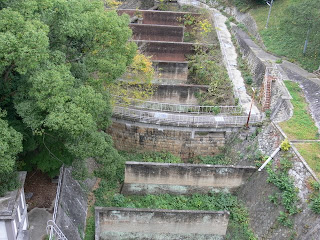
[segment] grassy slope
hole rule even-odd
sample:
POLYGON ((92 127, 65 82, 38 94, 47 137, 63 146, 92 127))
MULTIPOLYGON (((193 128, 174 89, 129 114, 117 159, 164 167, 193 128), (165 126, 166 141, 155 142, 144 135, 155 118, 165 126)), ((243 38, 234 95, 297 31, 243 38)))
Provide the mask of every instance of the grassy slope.
MULTIPOLYGON (((286 8, 297 0, 276 0, 273 5, 269 24, 269 28, 265 30, 266 21, 268 13, 269 7, 268 5, 259 5, 254 8, 250 10, 250 14, 254 17, 257 23, 261 37, 262 37, 265 45, 269 51, 279 56, 284 56, 290 61, 298 63, 304 68, 309 71, 315 70, 319 67, 320 59, 320 47, 314 44, 311 37, 306 56, 302 54, 305 39, 292 34, 288 36, 288 33, 281 29, 281 21, 285 15, 286 8)), ((305 29, 301 29, 301 31, 308 31, 305 29)), ((315 34, 313 37, 317 37, 315 34)))
POLYGON ((315 171, 318 177, 320 177, 320 143, 296 143, 295 145, 298 150, 303 157, 307 162, 310 167, 315 171))
POLYGON ((279 124, 284 131, 287 135, 290 140, 312 140, 319 139, 318 134, 318 130, 311 116, 308 111, 308 105, 305 100, 302 94, 302 91, 298 84, 290 81, 285 81, 285 84, 291 95, 293 99, 291 101, 294 107, 293 117, 287 121, 279 124))

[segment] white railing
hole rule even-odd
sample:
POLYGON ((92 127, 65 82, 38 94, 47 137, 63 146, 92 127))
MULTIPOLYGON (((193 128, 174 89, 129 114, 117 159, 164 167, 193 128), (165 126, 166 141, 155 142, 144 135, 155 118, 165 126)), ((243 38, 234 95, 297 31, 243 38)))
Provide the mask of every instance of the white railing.
POLYGON ((61 190, 61 186, 63 175, 64 169, 64 165, 62 165, 60 169, 60 171, 57 189, 55 203, 54 208, 53 219, 48 221, 47 224, 47 233, 49 236, 49 240, 55 239, 60 240, 68 240, 64 235, 58 226, 55 224, 56 220, 57 213, 59 202, 60 194, 61 190))
MULTIPOLYGON (((180 114, 160 112, 146 111, 135 109, 123 107, 115 106, 113 110, 113 117, 127 119, 131 120, 145 123, 158 124, 179 126, 212 127, 240 126, 242 126, 246 124, 248 116, 224 116, 202 115, 180 114)), ((259 115, 251 115, 250 119, 250 123, 257 123, 262 121, 262 117, 259 115)))
POLYGON ((135 99, 131 99, 127 99, 128 103, 120 99, 117 99, 115 105, 117 106, 128 107, 138 109, 151 110, 155 111, 170 112, 180 113, 201 114, 207 114, 211 113, 215 115, 238 114, 242 113, 242 109, 241 106, 205 106, 186 104, 176 104, 156 102, 150 101, 146 101, 135 99))
POLYGON ((61 230, 60 229, 55 223, 53 220, 49 220, 47 223, 47 234, 51 233, 50 234, 50 238, 48 239, 52 240, 50 239, 61 240, 68 240, 61 230), (52 233, 52 237, 51 235, 52 233), (54 235, 54 239, 53 237, 54 235))

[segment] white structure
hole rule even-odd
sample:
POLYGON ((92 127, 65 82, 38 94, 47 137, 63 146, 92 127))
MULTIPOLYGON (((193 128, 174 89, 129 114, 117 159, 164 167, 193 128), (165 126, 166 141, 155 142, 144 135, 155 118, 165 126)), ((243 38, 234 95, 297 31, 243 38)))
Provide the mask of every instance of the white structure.
POLYGON ((9 192, 3 197, 0 198, 0 240, 29 240, 28 222, 27 211, 27 207, 25 199, 24 190, 24 184, 27 172, 19 172, 20 188, 13 191, 9 192))

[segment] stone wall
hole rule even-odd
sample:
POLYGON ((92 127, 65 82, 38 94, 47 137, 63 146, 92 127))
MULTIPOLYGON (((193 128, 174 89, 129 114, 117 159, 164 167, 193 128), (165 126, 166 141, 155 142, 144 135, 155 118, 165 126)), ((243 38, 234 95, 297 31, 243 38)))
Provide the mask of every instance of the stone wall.
POLYGON ((198 101, 195 95, 198 92, 205 92, 208 90, 208 86, 194 85, 160 85, 156 86, 156 91, 152 97, 150 101, 160 102, 174 104, 190 104, 197 105, 198 101))
POLYGON ((161 83, 174 85, 175 84, 184 84, 187 82, 188 78, 188 62, 175 62, 153 61, 152 63, 155 71, 156 81, 156 83, 161 83))
POLYGON ((166 26, 162 25, 136 24, 131 24, 129 25, 133 32, 133 39, 136 40, 145 40, 160 41, 179 42, 183 42, 184 31, 184 27, 180 26, 166 26))
POLYGON ((182 25, 183 21, 179 20, 182 19, 186 14, 190 14, 195 17, 197 17, 201 15, 199 14, 183 12, 163 11, 142 10, 130 9, 119 9, 118 12, 120 15, 124 13, 128 14, 131 17, 137 16, 140 12, 142 15, 143 19, 142 24, 150 24, 167 25, 171 25, 178 26, 182 25))
POLYGON ((232 192, 240 186, 256 171, 255 167, 222 166, 216 165, 192 164, 179 164, 161 163, 139 162, 126 162, 125 169, 125 178, 121 193, 128 195, 162 194, 166 193, 171 194, 184 194, 188 195, 196 193, 207 193, 211 191, 216 191, 232 192))
MULTIPOLYGON (((274 204, 269 200, 269 196, 275 193, 282 194, 277 187, 267 181, 268 175, 266 171, 259 172, 255 172, 246 183, 240 187, 237 195, 245 204, 249 210, 250 222, 250 226, 253 230, 259 239, 282 240, 290 239, 293 233, 292 229, 296 235, 293 239, 306 240, 318 239, 320 235, 320 217, 311 211, 308 200, 311 193, 309 182, 312 178, 311 174, 297 154, 292 148, 289 152, 293 155, 290 159, 294 166, 289 170, 289 174, 294 181, 294 184, 298 191, 299 202, 298 207, 302 210, 293 216, 293 228, 285 227, 278 223, 279 212, 284 210, 283 204, 274 204)), ((270 156, 275 149, 279 146, 284 137, 278 127, 274 123, 264 126, 258 137, 259 147, 263 154, 270 156)), ((272 161, 272 166, 278 166, 280 158, 281 150, 272 161)))
POLYGON ((236 26, 232 26, 232 31, 236 39, 240 49, 243 58, 245 58, 253 75, 254 84, 258 87, 260 87, 263 81, 266 69, 266 67, 270 67, 273 66, 269 63, 261 60, 259 56, 259 51, 261 56, 264 52, 259 46, 254 43, 246 33, 236 26))
POLYGON ((86 222, 87 212, 88 207, 87 202, 88 193, 94 184, 95 180, 88 179, 85 181, 80 182, 73 179, 72 174, 72 168, 65 168, 62 174, 61 190, 58 204, 56 224, 57 224, 64 234, 69 240, 78 240, 84 238, 86 222))
POLYGON ((140 50, 146 55, 151 56, 151 60, 164 61, 182 62, 187 61, 187 60, 186 56, 194 53, 194 44, 192 43, 167 42, 154 41, 135 40, 140 50))
POLYGON ((159 126, 144 124, 140 124, 122 120, 118 120, 113 122, 109 129, 107 131, 112 137, 116 148, 120 150, 151 151, 169 151, 183 159, 187 159, 199 155, 205 156, 210 155, 214 155, 220 151, 220 147, 224 146, 226 139, 226 130, 222 129, 214 129, 206 128, 208 129, 195 128, 197 129, 179 127, 159 126))
POLYGON ((179 239, 190 240, 194 239, 203 240, 222 240, 226 232, 229 219, 229 213, 221 211, 210 211, 166 210, 144 209, 116 208, 107 208, 95 207, 96 227, 96 232, 95 239, 98 240, 129 239, 163 239, 170 240, 179 239))

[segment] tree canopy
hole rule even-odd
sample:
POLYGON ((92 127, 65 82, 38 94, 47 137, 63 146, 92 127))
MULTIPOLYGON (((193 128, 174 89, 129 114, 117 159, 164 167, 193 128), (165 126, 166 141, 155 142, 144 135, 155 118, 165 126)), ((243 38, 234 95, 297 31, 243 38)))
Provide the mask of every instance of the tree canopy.
POLYGON ((129 20, 128 16, 118 16, 115 11, 105 11, 102 1, 74 0, 13 0, 0 2, 0 107, 8 112, 8 116, 1 115, 0 132, 8 131, 15 140, 16 144, 9 144, 11 154, 8 163, 13 171, 12 161, 17 153, 22 150, 18 142, 23 139, 23 152, 20 158, 26 161, 31 151, 33 155, 44 149, 50 153, 50 158, 38 160, 37 165, 42 166, 42 171, 48 171, 53 175, 65 159, 54 153, 57 143, 68 156, 80 162, 90 157, 94 157, 97 161, 102 162, 109 168, 117 165, 110 163, 116 161, 117 153, 112 147, 112 140, 103 130, 108 126, 111 113, 108 93, 104 89, 104 84, 113 82, 126 71, 136 53, 136 45, 128 41, 132 33, 128 26, 129 20), (51 161, 45 165, 42 161, 51 161))

